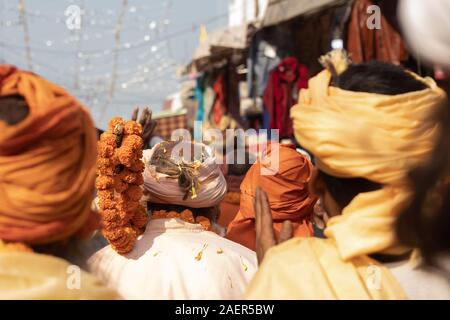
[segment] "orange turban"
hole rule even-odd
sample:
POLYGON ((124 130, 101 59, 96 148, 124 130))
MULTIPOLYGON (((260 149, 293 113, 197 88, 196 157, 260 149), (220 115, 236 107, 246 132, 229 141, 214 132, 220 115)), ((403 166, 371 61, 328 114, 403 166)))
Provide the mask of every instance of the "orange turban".
POLYGON ((0 239, 12 242, 25 242, 29 244, 44 244, 64 239, 80 231, 82 227, 91 226, 96 217, 91 210, 91 203, 94 191, 96 148, 96 131, 87 110, 63 89, 31 73, 20 71, 9 65, 0 65, 0 96, 19 95, 23 96, 29 108, 29 114, 21 123, 11 126, 0 120, 0 239))
POLYGON ((313 229, 310 221, 315 203, 317 199, 309 194, 307 185, 312 173, 312 165, 308 159, 293 149, 292 148, 276 145, 268 148, 267 156, 269 156, 273 148, 279 148, 279 164, 278 171, 273 175, 267 175, 261 174, 261 171, 268 168, 264 160, 262 164, 259 160, 250 168, 241 185, 240 210, 228 228, 226 237, 255 251, 255 239, 256 235, 255 224, 255 215, 253 207, 253 201, 257 187, 261 187, 267 194, 272 214, 274 225, 274 230, 277 238, 281 230, 283 222, 289 219, 293 224, 294 236, 304 236, 308 237, 313 235, 313 229))

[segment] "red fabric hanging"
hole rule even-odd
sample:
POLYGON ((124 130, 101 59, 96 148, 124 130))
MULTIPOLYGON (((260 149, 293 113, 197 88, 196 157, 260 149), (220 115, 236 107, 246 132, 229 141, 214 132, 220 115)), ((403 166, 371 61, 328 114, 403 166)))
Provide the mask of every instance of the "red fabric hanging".
POLYGON ((290 109, 297 101, 297 97, 300 89, 307 88, 309 71, 305 65, 299 64, 295 57, 287 57, 279 64, 277 68, 272 71, 268 84, 264 93, 264 101, 265 107, 270 117, 270 122, 269 129, 279 129, 280 138, 290 138, 293 134, 292 122, 290 118, 290 109))

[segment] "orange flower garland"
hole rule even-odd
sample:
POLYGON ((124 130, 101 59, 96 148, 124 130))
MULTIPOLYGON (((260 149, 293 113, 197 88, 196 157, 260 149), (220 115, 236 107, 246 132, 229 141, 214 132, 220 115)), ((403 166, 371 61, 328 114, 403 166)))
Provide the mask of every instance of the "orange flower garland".
POLYGON ((140 124, 134 121, 125 122, 122 118, 116 117, 111 120, 107 131, 101 135, 98 144, 97 174, 96 185, 98 192, 100 213, 102 220, 103 234, 114 250, 121 254, 126 254, 133 249, 138 235, 143 233, 148 221, 146 210, 139 202, 143 194, 142 190, 144 165, 141 160, 143 151, 142 128, 140 124))
POLYGON ((211 231, 212 229, 211 223, 209 219, 203 216, 199 216, 194 219, 194 216, 191 210, 185 209, 180 213, 173 211, 160 210, 156 211, 153 212, 151 218, 154 219, 164 219, 175 218, 180 219, 186 222, 194 224, 199 224, 207 231, 211 231))

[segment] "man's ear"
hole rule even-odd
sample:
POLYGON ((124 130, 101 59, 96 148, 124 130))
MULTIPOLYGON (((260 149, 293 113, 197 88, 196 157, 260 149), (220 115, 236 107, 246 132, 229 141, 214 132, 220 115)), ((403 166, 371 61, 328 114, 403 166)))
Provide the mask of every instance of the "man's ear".
POLYGON ((320 197, 324 195, 326 191, 326 186, 322 178, 321 179, 320 171, 315 167, 313 167, 312 173, 308 185, 308 189, 310 193, 318 197, 320 197))

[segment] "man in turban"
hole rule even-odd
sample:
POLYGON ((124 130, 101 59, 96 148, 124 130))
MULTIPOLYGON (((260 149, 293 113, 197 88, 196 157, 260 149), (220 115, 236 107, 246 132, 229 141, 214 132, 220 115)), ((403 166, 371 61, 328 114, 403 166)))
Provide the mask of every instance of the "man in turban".
POLYGON ((267 190, 271 213, 274 222, 273 227, 277 238, 279 238, 283 223, 288 222, 294 236, 313 236, 312 218, 316 197, 310 195, 307 186, 312 173, 312 164, 306 157, 292 148, 275 144, 267 150, 265 158, 270 158, 272 148, 278 148, 279 165, 276 174, 264 174, 262 168, 268 169, 268 161, 257 161, 250 169, 241 185, 240 210, 228 228, 226 237, 255 251, 256 228, 255 223, 255 214, 253 203, 258 186, 267 190))
MULTIPOLYGON (((404 275, 406 265, 415 262, 413 248, 402 245, 396 237, 395 222, 400 213, 409 203, 412 191, 408 175, 409 170, 428 160, 441 127, 436 118, 441 109, 446 95, 431 78, 424 79, 399 67, 379 62, 372 62, 348 66, 347 60, 342 51, 335 51, 321 60, 327 68, 309 81, 309 90, 301 90, 299 104, 291 111, 296 139, 315 156, 317 169, 313 174, 310 184, 310 191, 320 196, 326 213, 325 239, 309 238, 295 238, 268 250, 257 274, 250 285, 247 294, 247 298, 308 299, 398 299, 427 297, 436 298, 449 297, 448 282, 435 278, 423 277, 420 270, 406 282, 404 275), (403 271, 395 268, 399 264, 403 267, 403 271)), ((263 191, 258 191, 256 201, 257 221, 263 225, 258 244, 266 249, 274 243, 270 234, 270 215, 267 211, 266 196, 263 191)))
POLYGON ((89 114, 83 106, 63 89, 34 74, 22 71, 8 65, 0 65, 0 299, 108 299, 117 297, 115 293, 104 287, 93 277, 78 268, 55 256, 64 251, 64 246, 76 237, 89 237, 97 225, 96 215, 90 210, 94 191, 96 149, 96 132, 89 114), (68 286, 71 282, 75 287, 68 286))
POLYGON ((226 182, 210 148, 202 143, 183 142, 162 142, 149 150, 145 150, 143 159, 145 164, 144 181, 144 192, 150 212, 150 220, 143 235, 138 239, 134 248, 131 252, 123 256, 118 254, 109 246, 102 249, 91 257, 88 262, 91 271, 117 290, 124 298, 131 299, 236 299, 241 297, 248 283, 257 270, 256 254, 247 248, 221 237, 213 232, 219 204, 227 190, 226 182))

